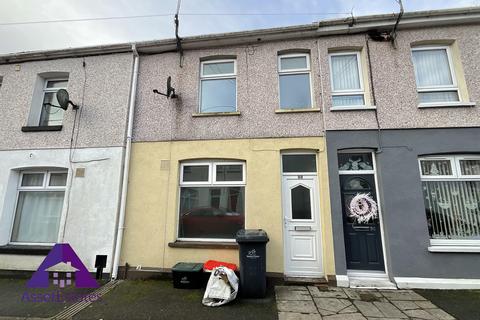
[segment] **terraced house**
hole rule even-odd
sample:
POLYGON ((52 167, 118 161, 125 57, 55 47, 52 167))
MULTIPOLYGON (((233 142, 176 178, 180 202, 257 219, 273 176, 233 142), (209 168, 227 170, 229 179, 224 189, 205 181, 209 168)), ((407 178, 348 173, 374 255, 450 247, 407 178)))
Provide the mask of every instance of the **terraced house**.
POLYGON ((94 271, 96 262, 106 267, 105 272, 111 273, 120 196, 133 58, 131 49, 121 53, 110 54, 101 48, 82 49, 14 54, 0 57, 0 108, 4 115, 0 120, 0 266, 1 272, 35 271, 55 243, 69 243, 90 271, 94 271), (71 102, 66 109, 61 108, 55 94, 62 89, 67 91, 71 102))
POLYGON ((14 111, 3 117, 0 185, 0 269, 31 270, 37 266, 43 249, 55 242, 70 242, 92 270, 99 255, 105 257, 112 277, 151 277, 170 270, 177 262, 203 262, 210 259, 238 263, 238 248, 234 236, 239 229, 263 229, 268 233, 267 268, 268 276, 326 280, 341 286, 440 288, 480 288, 480 172, 479 51, 480 10, 476 8, 457 9, 328 20, 308 25, 136 43, 1 57, 0 76, 4 78, 0 93, 0 108, 14 111), (56 104, 51 93, 66 86, 73 102, 80 105, 79 111, 69 109, 57 115, 46 103, 56 104))

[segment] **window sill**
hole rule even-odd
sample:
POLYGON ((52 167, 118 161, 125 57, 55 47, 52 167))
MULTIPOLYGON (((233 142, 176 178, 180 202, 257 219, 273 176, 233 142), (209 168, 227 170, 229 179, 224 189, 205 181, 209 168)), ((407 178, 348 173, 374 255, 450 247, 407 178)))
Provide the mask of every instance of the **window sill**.
POLYGON ((480 252, 480 240, 460 240, 438 239, 430 239, 430 245, 428 248, 428 252, 460 252, 471 253, 480 252))
POLYGON ((195 113, 191 115, 194 117, 206 117, 223 116, 239 116, 242 114, 239 112, 210 112, 208 113, 195 113))
POLYGON ((438 103, 420 104, 419 103, 418 108, 429 108, 456 107, 475 107, 477 103, 473 102, 446 102, 444 103, 438 103))
POLYGON ((7 245, 5 246, 0 246, 0 254, 26 255, 47 255, 50 251, 52 247, 52 246, 27 245, 7 245))
POLYGON ((277 109, 276 108, 275 113, 279 114, 284 113, 297 113, 314 112, 321 112, 321 109, 317 108, 306 108, 304 109, 277 109))
POLYGON ((22 132, 33 132, 52 131, 61 131, 63 126, 61 125, 57 125, 55 126, 23 126, 21 129, 22 132))
POLYGON ((429 252, 454 252, 475 253, 480 253, 480 245, 478 246, 429 246, 428 249, 429 252))
POLYGON ((330 111, 354 111, 371 110, 376 110, 376 106, 367 105, 363 105, 361 106, 346 106, 330 107, 330 111))
POLYGON ((169 241, 168 246, 172 248, 187 248, 210 249, 238 249, 238 244, 235 242, 218 242, 210 241, 212 242, 202 241, 176 241, 174 242, 170 242, 169 241))

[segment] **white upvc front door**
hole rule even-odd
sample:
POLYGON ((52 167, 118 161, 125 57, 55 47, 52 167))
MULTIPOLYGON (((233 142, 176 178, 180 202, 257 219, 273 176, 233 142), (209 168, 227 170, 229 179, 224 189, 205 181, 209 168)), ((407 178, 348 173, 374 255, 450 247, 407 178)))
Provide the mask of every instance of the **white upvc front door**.
POLYGON ((317 175, 292 174, 288 175, 283 175, 282 183, 284 228, 284 246, 285 268, 285 275, 293 277, 323 277, 324 275, 322 260, 321 239, 319 207, 319 197, 317 175))

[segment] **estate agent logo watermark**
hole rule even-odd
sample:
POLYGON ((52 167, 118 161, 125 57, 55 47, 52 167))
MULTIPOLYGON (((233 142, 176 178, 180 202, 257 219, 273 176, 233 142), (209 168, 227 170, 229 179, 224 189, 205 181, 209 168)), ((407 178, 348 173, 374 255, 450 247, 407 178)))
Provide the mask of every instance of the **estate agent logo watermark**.
POLYGON ((84 288, 98 288, 99 286, 96 280, 90 274, 88 270, 77 255, 70 245, 66 243, 55 244, 47 256, 27 283, 27 288, 48 288, 52 285, 58 288, 52 292, 46 293, 41 293, 25 291, 22 297, 22 301, 27 302, 65 302, 86 300, 91 301, 96 301, 99 297, 94 294, 88 294, 68 293, 64 291, 69 287, 84 288))

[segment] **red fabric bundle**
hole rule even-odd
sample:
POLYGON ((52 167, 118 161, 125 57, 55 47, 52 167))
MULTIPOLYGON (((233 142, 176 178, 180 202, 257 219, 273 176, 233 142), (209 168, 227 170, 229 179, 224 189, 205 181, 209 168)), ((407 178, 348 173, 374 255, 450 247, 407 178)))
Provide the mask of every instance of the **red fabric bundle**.
POLYGON ((211 272, 214 268, 222 266, 226 267, 234 271, 237 271, 237 267, 235 264, 229 263, 213 260, 207 260, 209 261, 205 262, 203 267, 204 271, 209 272, 211 272))

